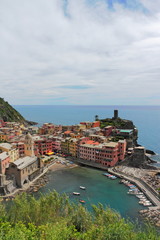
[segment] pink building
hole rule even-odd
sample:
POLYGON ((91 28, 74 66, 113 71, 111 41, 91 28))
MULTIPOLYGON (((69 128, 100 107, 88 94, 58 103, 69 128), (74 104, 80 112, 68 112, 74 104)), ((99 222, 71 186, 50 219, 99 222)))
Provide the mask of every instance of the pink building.
POLYGON ((6 170, 6 168, 10 167, 9 166, 10 160, 10 158, 7 152, 4 152, 0 154, 0 174, 5 174, 6 170))
POLYGON ((120 160, 124 160, 127 146, 127 144, 126 140, 119 140, 118 144, 119 142, 119 158, 120 160))
POLYGON ((24 142, 16 142, 18 143, 13 143, 16 148, 18 148, 19 151, 19 155, 20 157, 24 157, 25 153, 24 142))
POLYGON ((118 142, 101 143, 103 144, 101 144, 97 142, 89 141, 84 144, 81 144, 79 147, 79 152, 78 157, 84 159, 95 162, 100 163, 108 167, 112 167, 119 161, 124 159, 126 148, 126 142, 124 139, 122 142, 122 140, 118 142))
POLYGON ((61 150, 61 141, 55 140, 54 139, 52 143, 53 151, 60 152, 61 150))
POLYGON ((104 136, 108 137, 112 134, 112 130, 116 128, 113 126, 108 126, 106 127, 105 127, 103 131, 104 135, 104 136))
POLYGON ((0 127, 5 127, 5 122, 2 120, 0 120, 0 127))
POLYGON ((35 155, 37 155, 39 153, 42 155, 49 153, 53 151, 52 146, 52 140, 44 139, 40 139, 42 140, 35 140, 34 143, 34 147, 35 155))

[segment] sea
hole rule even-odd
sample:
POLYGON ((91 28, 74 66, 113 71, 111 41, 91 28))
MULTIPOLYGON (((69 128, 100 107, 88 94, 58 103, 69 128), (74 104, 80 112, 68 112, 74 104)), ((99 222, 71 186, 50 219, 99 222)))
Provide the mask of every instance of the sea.
MULTIPOLYGON (((28 120, 37 122, 39 127, 44 123, 48 122, 59 125, 72 125, 77 124, 83 121, 95 121, 95 115, 98 115, 100 119, 113 117, 114 111, 117 108, 120 118, 125 119, 132 120, 138 131, 138 143, 155 152, 157 154, 152 158, 157 161, 156 166, 160 167, 160 106, 99 106, 63 105, 31 105, 29 106, 23 105, 12 106, 17 110, 28 120)), ((83 167, 78 167, 70 169, 62 170, 55 172, 50 172, 49 177, 50 181, 47 185, 41 188, 37 194, 46 193, 55 189, 58 193, 66 193, 73 202, 79 203, 80 199, 84 200, 87 208, 92 211, 92 204, 102 203, 106 207, 110 207, 119 212, 121 216, 133 220, 140 219, 139 210, 145 208, 138 204, 138 199, 134 196, 127 194, 128 188, 122 184, 119 184, 119 179, 111 180, 103 176, 102 171, 95 169, 83 167), (80 192, 81 196, 73 196, 72 191, 80 192), (85 186, 87 190, 79 190, 79 185, 85 186)))

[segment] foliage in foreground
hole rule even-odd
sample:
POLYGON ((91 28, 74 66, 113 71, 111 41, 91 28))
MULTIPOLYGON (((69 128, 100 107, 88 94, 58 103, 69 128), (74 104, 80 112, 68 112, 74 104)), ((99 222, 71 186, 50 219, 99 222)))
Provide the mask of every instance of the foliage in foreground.
POLYGON ((122 219, 118 213, 110 209, 111 208, 104 209, 100 203, 98 206, 93 206, 93 212, 91 213, 86 210, 82 205, 77 205, 69 203, 68 197, 65 195, 60 195, 56 192, 51 192, 45 196, 41 196, 38 200, 31 196, 24 194, 17 196, 13 203, 9 208, 0 204, 0 240, 15 240, 19 239, 24 240, 92 240, 158 240, 160 238, 153 228, 147 226, 145 230, 141 230, 136 226, 129 222, 122 219))

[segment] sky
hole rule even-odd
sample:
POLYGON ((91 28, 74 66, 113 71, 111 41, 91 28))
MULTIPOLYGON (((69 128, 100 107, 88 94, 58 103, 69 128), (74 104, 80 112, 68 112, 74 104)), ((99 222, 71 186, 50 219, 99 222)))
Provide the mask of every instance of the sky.
POLYGON ((160 105, 160 0, 50 0, 0 0, 0 96, 13 105, 34 105, 38 104, 43 105, 116 105, 160 105))

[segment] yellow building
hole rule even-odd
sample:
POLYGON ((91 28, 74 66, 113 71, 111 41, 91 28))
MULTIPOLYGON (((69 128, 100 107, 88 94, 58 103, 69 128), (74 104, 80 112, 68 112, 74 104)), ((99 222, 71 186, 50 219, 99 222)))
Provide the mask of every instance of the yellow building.
POLYGON ((7 152, 10 157, 11 161, 12 162, 16 161, 19 157, 19 150, 12 145, 13 144, 7 143, 1 143, 0 146, 0 152, 7 152))
POLYGON ((0 132, 0 140, 1 142, 6 141, 8 141, 8 135, 6 133, 0 132))
POLYGON ((25 138, 24 147, 24 152, 25 156, 28 156, 33 157, 34 155, 34 140, 30 133, 28 133, 25 138))
POLYGON ((77 139, 75 138, 71 138, 69 141, 69 154, 74 157, 78 156, 77 155, 77 139))
POLYGON ((64 153, 68 154, 69 152, 69 139, 71 138, 66 138, 62 140, 61 143, 61 149, 62 153, 64 153))

